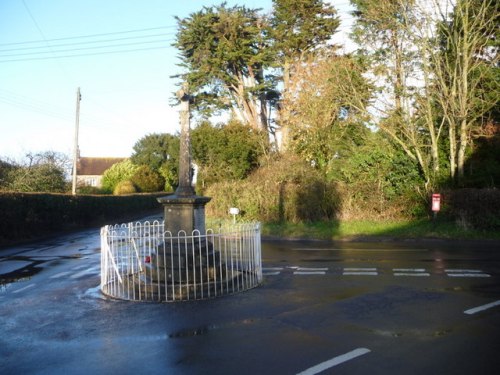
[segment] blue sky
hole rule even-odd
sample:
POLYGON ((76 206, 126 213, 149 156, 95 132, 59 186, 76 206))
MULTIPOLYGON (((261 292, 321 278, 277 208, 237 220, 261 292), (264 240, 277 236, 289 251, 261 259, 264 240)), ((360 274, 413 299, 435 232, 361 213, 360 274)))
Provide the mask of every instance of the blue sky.
MULTIPOLYGON (((79 145, 82 156, 129 156, 136 141, 147 134, 163 132, 175 133, 179 129, 177 108, 169 106, 177 81, 170 76, 180 73, 176 49, 171 46, 176 32, 175 16, 183 18, 205 6, 218 5, 222 1, 192 0, 171 1, 163 0, 0 0, 0 158, 21 159, 25 153, 52 150, 72 155, 75 120, 77 87, 81 89, 79 145), (74 58, 58 56, 80 55, 74 58)), ((227 1, 228 5, 240 4, 252 8, 262 8, 266 13, 271 10, 272 0, 227 1)), ((348 4, 347 0, 331 1, 342 10, 348 4)))

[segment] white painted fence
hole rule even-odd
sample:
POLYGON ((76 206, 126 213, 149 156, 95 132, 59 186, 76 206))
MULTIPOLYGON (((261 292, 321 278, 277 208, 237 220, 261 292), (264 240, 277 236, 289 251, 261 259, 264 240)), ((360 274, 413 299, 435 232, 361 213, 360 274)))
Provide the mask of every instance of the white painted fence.
POLYGON ((165 302, 206 299, 244 291, 258 286, 262 280, 260 223, 243 224, 223 227, 216 231, 208 230, 203 234, 196 231, 189 235, 181 231, 175 237, 169 232, 163 230, 164 222, 141 222, 101 227, 101 289, 104 294, 120 299, 139 301, 161 301, 165 302))

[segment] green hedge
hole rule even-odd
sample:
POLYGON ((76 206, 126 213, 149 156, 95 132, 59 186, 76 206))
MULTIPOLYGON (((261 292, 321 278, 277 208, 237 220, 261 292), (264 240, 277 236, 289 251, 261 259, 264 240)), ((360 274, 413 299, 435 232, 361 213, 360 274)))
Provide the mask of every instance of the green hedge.
POLYGON ((157 209, 160 213, 162 209, 156 198, 166 194, 138 194, 123 196, 91 195, 79 195, 75 196, 64 194, 32 193, 0 193, 0 245, 14 242, 26 239, 30 239, 66 230, 126 221, 157 209))
POLYGON ((456 222, 464 227, 489 230, 500 230, 500 190, 496 189, 483 189, 466 188, 462 189, 452 190, 443 193, 444 203, 444 209, 445 213, 453 218, 456 222))

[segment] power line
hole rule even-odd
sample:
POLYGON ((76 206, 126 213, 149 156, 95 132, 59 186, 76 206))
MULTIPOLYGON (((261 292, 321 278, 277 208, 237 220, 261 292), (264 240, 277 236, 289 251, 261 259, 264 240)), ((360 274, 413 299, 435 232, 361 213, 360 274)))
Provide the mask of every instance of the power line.
POLYGON ((125 53, 154 50, 166 49, 168 46, 160 46, 156 47, 150 47, 144 48, 128 49, 112 51, 104 51, 100 52, 79 54, 61 55, 54 56, 36 57, 16 59, 0 60, 0 63, 17 62, 31 61, 44 60, 64 58, 84 57, 102 55, 125 53))
MULTIPOLYGON (((56 48, 60 47, 64 47, 80 45, 97 44, 108 42, 113 42, 118 41, 140 39, 158 37, 168 37, 174 35, 171 33, 163 33, 159 34, 154 34, 134 36, 117 38, 87 41, 70 43, 54 44, 50 46, 56 48)), ((31 47, 24 47, 16 48, 0 49, 0 53, 7 52, 15 51, 34 50, 39 49, 46 48, 46 46, 33 46, 31 47)))
POLYGON ((0 43, 0 46, 21 45, 26 44, 30 44, 46 42, 55 42, 59 41, 79 39, 92 38, 115 35, 135 33, 149 31, 174 28, 177 27, 172 25, 170 26, 165 26, 150 28, 121 31, 105 33, 84 35, 69 37, 64 37, 60 38, 39 40, 31 41, 15 42, 7 43, 0 43))
POLYGON ((51 49, 48 51, 42 51, 21 53, 9 54, 4 55, 0 55, 0 57, 10 57, 23 56, 38 55, 50 53, 54 54, 59 53, 64 53, 76 51, 91 50, 107 48, 120 47, 126 47, 130 46, 150 44, 157 43, 167 43, 163 40, 154 40, 150 41, 146 41, 130 43, 109 44, 107 45, 95 46, 75 48, 68 48, 59 50, 51 49))

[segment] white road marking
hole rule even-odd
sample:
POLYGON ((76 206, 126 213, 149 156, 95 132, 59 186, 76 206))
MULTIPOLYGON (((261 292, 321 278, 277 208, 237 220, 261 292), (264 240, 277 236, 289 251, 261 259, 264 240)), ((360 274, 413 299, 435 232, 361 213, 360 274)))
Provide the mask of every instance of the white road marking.
POLYGON ((344 248, 346 249, 338 248, 294 248, 291 250, 298 251, 332 251, 355 252, 427 252, 430 250, 426 249, 371 249, 352 249, 344 248))
POLYGON ((375 271, 378 269, 374 268, 344 268, 344 271, 375 271))
POLYGON ((265 271, 279 271, 283 270, 283 267, 263 267, 262 270, 265 271))
POLYGON ((393 274, 394 276, 413 277, 426 277, 430 276, 430 273, 425 272, 426 270, 422 268, 413 268, 415 269, 409 268, 397 268, 393 269, 393 274))
POLYGON ((327 273, 324 271, 294 271, 293 275, 324 275, 327 273))
POLYGON ((401 276, 418 277, 427 277, 431 275, 428 273, 423 272, 419 272, 417 273, 395 273, 392 275, 397 276, 401 276))
POLYGON ((326 268, 312 268, 302 267, 298 267, 297 270, 300 271, 326 271, 329 269, 325 267, 326 268))
POLYGON ((272 272, 263 272, 262 275, 265 276, 272 276, 279 275, 280 273, 280 271, 276 271, 272 272))
POLYGON ((370 350, 366 348, 359 348, 352 351, 336 357, 305 370, 296 375, 314 375, 345 362, 370 352, 370 350))
POLYGON ((471 315, 488 309, 496 306, 500 305, 500 300, 494 302, 480 306, 466 310, 463 312, 466 314, 471 315))
POLYGON ((491 275, 483 273, 448 273, 448 276, 451 277, 476 277, 478 278, 483 277, 491 277, 491 275))
POLYGON ((18 293, 24 291, 33 287, 37 284, 33 283, 31 284, 30 284, 24 287, 12 292, 13 293, 18 293))
POLYGON ((425 269, 421 268, 394 268, 393 271, 396 272, 425 272, 425 269))
POLYGON ((471 269, 445 269, 445 271, 449 277, 491 277, 491 275, 485 273, 481 270, 471 269))
POLYGON ((343 273, 342 275, 346 276, 355 275, 376 276, 378 275, 377 268, 345 268, 343 269, 343 273))
POLYGON ((445 272, 450 273, 480 273, 484 272, 482 270, 470 269, 445 269, 445 272))

